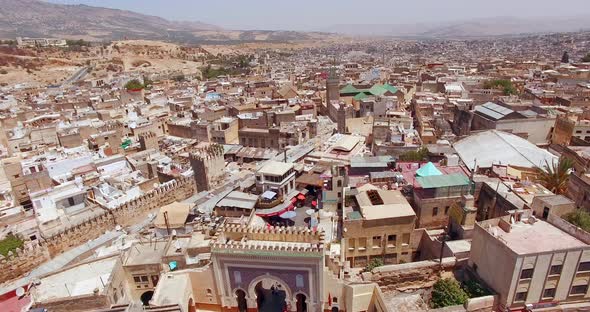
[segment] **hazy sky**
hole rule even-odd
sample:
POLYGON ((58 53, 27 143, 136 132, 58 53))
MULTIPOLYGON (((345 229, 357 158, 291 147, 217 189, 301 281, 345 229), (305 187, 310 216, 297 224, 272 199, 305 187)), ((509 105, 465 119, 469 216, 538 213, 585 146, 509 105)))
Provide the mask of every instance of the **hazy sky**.
POLYGON ((590 0, 205 0, 50 0, 50 2, 70 4, 76 3, 130 10, 174 20, 201 21, 232 29, 256 29, 321 30, 325 27, 336 24, 398 24, 422 22, 463 20, 484 17, 513 16, 528 17, 565 16, 565 17, 590 14, 590 0))

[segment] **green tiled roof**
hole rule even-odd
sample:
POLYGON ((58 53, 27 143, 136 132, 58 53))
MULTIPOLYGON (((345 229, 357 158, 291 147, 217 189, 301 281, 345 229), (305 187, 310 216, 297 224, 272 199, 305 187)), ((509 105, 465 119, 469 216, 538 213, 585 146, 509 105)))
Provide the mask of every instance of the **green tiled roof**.
POLYGON ((461 174, 451 174, 449 175, 442 175, 432 176, 416 177, 416 181, 424 188, 436 188, 456 186, 464 186, 469 184, 469 179, 465 176, 461 174))
POLYGON ((353 99, 357 101, 359 101, 368 97, 370 96, 366 94, 368 93, 362 92, 361 92, 359 93, 355 96, 354 97, 353 99))
POLYGON ((388 90, 386 89, 381 85, 374 84, 368 91, 372 94, 378 96, 380 96, 387 92, 388 90))
POLYGON ((340 93, 357 93, 360 91, 351 84, 349 84, 340 90, 340 93))
POLYGON ((383 85, 384 88, 392 93, 396 93, 398 90, 397 88, 388 84, 383 85))

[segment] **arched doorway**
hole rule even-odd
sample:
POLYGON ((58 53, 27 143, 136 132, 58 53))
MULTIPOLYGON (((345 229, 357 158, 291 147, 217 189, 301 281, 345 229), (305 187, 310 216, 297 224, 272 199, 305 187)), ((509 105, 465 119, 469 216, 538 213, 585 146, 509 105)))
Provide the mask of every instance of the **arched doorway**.
POLYGON ((277 282, 272 280, 263 280, 258 282, 254 288, 256 296, 257 306, 259 312, 281 312, 286 310, 287 305, 286 301, 287 295, 284 286, 277 282))
POLYGON ((246 294, 243 290, 239 289, 235 291, 235 294, 237 299, 238 309, 239 312, 246 312, 247 310, 247 305, 246 294))
POLYGON ((141 295, 140 299, 144 306, 149 306, 149 301, 152 299, 154 291, 146 291, 141 295))
POLYGON ((193 299, 191 298, 190 297, 188 304, 188 312, 196 312, 196 310, 193 299))
POLYGON ((296 297, 296 311, 299 312, 307 312, 307 307, 306 296, 303 294, 297 294, 296 297))

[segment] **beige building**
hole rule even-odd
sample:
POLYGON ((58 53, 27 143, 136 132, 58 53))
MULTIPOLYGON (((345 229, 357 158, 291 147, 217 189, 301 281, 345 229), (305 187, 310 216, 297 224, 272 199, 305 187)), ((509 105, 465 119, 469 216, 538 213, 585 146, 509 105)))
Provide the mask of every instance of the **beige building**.
POLYGON ((574 226, 551 214, 546 221, 539 220, 522 211, 503 217, 489 220, 476 224, 474 230, 469 264, 473 269, 499 296, 500 307, 506 309, 538 308, 544 303, 557 309, 566 308, 571 303, 590 302, 590 294, 588 287, 590 280, 590 234, 579 230, 574 226))
POLYGON ((398 191, 382 190, 370 184, 367 184, 359 188, 354 189, 348 188, 344 189, 345 206, 343 210, 343 235, 341 251, 351 267, 363 267, 374 259, 381 259, 386 264, 393 264, 412 261, 412 250, 410 246, 411 236, 415 226, 416 215, 405 197, 398 191))
POLYGON ((262 192, 271 191, 284 196, 288 195, 295 187, 295 172, 293 164, 274 161, 269 161, 261 168, 260 168, 256 174, 256 187, 262 192))

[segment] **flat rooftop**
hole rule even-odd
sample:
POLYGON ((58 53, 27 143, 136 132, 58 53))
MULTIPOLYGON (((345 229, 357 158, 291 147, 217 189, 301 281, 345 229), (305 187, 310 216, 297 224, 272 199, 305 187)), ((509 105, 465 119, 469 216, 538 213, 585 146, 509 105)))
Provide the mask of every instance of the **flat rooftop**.
POLYGON ((500 226, 495 225, 486 230, 503 242, 514 252, 520 255, 532 254, 577 248, 587 247, 588 245, 580 240, 549 223, 541 220, 538 220, 532 224, 524 222, 516 222, 512 223, 510 232, 504 231, 500 226))
POLYGON ((370 184, 366 184, 358 188, 359 193, 355 197, 364 220, 372 220, 388 218, 408 217, 416 215, 411 206, 400 191, 388 190, 382 190, 370 184))
POLYGON ((36 302, 44 302, 50 300, 75 296, 92 294, 96 288, 100 292, 104 291, 105 285, 109 285, 110 277, 117 263, 118 257, 113 255, 112 257, 102 259, 74 266, 42 278, 40 285, 34 287, 33 295, 36 302))
POLYGON ((258 170, 258 172, 266 175, 281 176, 294 167, 292 163, 288 163, 273 161, 267 161, 263 166, 263 167, 258 170))
POLYGON ((123 264, 125 266, 143 265, 156 264, 160 264, 162 256, 165 255, 167 242, 165 241, 157 241, 159 242, 151 241, 153 242, 137 243, 130 248, 126 258, 123 264))

